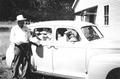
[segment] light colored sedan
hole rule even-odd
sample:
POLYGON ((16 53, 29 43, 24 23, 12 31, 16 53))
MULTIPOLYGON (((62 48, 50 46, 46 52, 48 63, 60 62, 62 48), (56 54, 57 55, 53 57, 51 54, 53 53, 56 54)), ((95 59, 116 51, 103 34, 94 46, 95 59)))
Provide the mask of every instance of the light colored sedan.
POLYGON ((33 56, 32 57, 32 63, 36 69, 36 72, 38 72, 42 74, 47 75, 57 76, 69 78, 84 78, 86 75, 86 57, 87 55, 86 50, 87 44, 91 41, 100 40, 103 36, 96 26, 93 24, 85 22, 77 23, 79 22, 69 21, 50 21, 48 22, 41 22, 33 24, 32 24, 29 26, 30 28, 33 32, 33 37, 38 36, 36 37, 40 39, 39 42, 40 46, 36 47, 35 45, 32 45, 33 56))

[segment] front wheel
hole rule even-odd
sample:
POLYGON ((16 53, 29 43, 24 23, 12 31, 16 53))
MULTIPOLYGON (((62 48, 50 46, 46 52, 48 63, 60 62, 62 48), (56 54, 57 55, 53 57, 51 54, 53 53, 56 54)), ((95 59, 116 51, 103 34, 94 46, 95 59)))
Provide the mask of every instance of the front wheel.
POLYGON ((120 79, 120 68, 116 68, 112 70, 108 73, 108 74, 106 78, 107 79, 120 79))

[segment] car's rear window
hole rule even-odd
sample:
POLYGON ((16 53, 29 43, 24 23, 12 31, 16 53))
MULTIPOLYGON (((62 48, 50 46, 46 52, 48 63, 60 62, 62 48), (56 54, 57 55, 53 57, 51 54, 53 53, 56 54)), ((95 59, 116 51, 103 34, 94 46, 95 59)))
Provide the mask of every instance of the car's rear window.
POLYGON ((34 34, 38 36, 41 40, 42 41, 52 40, 51 39, 52 29, 50 28, 35 28, 34 30, 34 34))

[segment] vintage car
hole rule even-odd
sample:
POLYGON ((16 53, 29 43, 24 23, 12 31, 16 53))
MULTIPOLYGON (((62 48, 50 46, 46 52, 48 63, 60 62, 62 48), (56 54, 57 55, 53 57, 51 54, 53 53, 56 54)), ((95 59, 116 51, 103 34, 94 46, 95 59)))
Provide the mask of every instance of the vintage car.
POLYGON ((101 30, 95 25, 87 22, 64 21, 47 21, 45 22, 41 22, 30 24, 29 27, 31 29, 33 36, 31 37, 36 38, 37 38, 37 42, 35 39, 35 44, 36 42, 38 46, 34 45, 31 46, 33 55, 32 54, 31 60, 31 62, 32 66, 36 69, 32 72, 41 74, 45 76, 52 76, 65 78, 72 79, 119 79, 120 77, 119 72, 120 74, 120 45, 116 42, 105 39, 104 35, 103 35, 101 30))

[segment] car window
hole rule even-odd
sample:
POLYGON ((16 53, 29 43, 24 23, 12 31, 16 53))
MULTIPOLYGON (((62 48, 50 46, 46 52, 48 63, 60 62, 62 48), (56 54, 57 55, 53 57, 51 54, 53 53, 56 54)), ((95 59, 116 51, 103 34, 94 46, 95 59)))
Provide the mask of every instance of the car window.
POLYGON ((75 29, 69 28, 58 28, 56 31, 56 39, 57 41, 68 42, 76 42, 80 41, 80 37, 78 33, 75 29))
POLYGON ((42 40, 40 41, 47 41, 51 40, 52 29, 50 28, 35 28, 34 31, 34 35, 35 35, 40 39, 42 40))
POLYGON ((88 41, 91 41, 102 38, 103 36, 96 26, 85 26, 81 28, 83 33, 84 33, 84 34, 88 41))

